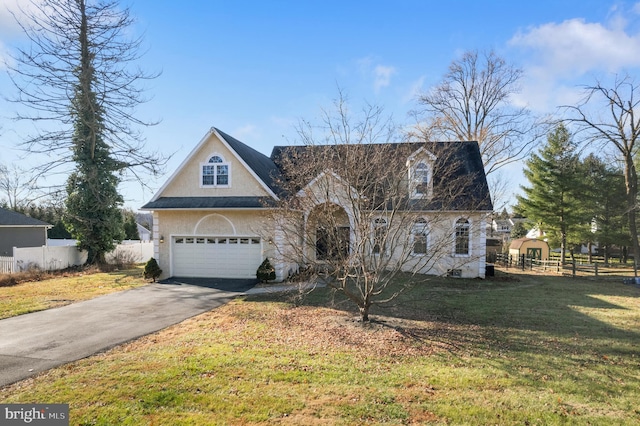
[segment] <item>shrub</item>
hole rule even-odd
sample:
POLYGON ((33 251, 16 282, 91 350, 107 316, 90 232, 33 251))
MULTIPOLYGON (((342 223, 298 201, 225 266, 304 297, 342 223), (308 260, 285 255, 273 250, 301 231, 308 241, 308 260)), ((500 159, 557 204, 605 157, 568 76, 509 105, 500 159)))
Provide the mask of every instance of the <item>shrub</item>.
POLYGON ((258 268, 256 276, 258 280, 262 282, 266 282, 270 280, 275 280, 276 276, 275 274, 275 270, 266 257, 265 259, 258 268))
POLYGON ((151 257, 145 265, 143 273, 144 279, 152 278, 155 283, 157 278, 161 275, 162 271, 159 266, 155 258, 151 257))

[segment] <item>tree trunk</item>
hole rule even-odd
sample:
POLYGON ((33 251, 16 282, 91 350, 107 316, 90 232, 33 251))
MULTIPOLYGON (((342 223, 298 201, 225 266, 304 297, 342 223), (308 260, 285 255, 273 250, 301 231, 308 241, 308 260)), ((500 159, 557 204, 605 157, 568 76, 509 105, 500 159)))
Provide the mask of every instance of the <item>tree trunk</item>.
POLYGON ((632 245, 634 257, 634 265, 640 258, 640 245, 638 241, 638 235, 636 221, 636 203, 638 192, 638 188, 637 175, 632 152, 625 152, 625 182, 627 193, 627 204, 629 224, 630 236, 632 241, 632 245))
POLYGON ((370 304, 368 305, 364 305, 359 307, 359 311, 361 316, 361 320, 363 323, 368 322, 369 322, 369 314, 370 304))

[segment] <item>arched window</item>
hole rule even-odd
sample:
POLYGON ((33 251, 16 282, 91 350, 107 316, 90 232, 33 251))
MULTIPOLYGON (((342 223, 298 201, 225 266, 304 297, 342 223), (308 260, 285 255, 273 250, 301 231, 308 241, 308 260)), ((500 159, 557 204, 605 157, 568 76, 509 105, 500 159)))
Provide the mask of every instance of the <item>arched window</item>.
POLYGON ((428 246, 428 228, 427 221, 423 218, 419 218, 413 225, 412 233, 413 241, 412 254, 417 255, 423 255, 427 254, 428 246))
POLYGON ((417 194, 425 194, 428 192, 429 174, 430 169, 428 165, 423 162, 421 162, 416 165, 414 173, 414 182, 417 194))
POLYGON ((410 190, 411 196, 415 198, 430 197, 432 192, 432 176, 433 172, 431 163, 427 161, 419 161, 414 163, 410 169, 410 190))
POLYGON ((214 155, 209 158, 208 162, 201 165, 201 186, 206 187, 228 187, 230 184, 230 165, 224 161, 223 157, 219 155, 214 155))
POLYGON ((455 246, 454 255, 470 255, 470 222, 466 219, 462 218, 457 220, 455 226, 455 246))

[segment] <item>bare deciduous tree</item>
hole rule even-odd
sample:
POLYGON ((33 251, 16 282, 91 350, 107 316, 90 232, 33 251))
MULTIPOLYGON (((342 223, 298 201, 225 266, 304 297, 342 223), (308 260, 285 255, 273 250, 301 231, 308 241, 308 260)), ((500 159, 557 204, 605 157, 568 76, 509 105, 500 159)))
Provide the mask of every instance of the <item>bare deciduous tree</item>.
POLYGON ((303 146, 276 147, 275 157, 282 174, 279 184, 289 195, 280 199, 270 217, 277 225, 276 237, 284 243, 279 254, 284 261, 303 266, 311 274, 322 277, 329 287, 343 294, 358 307, 362 321, 368 321, 371 306, 392 300, 401 291, 416 283, 419 279, 405 280, 404 286, 389 286, 400 273, 445 275, 449 271, 463 268, 485 254, 484 248, 478 245, 479 238, 470 238, 470 233, 477 237, 482 230, 483 218, 491 206, 479 156, 473 172, 467 174, 470 159, 455 147, 478 147, 473 144, 454 145, 450 143, 425 142, 421 143, 387 143, 395 137, 394 128, 377 107, 367 106, 360 115, 351 114, 342 95, 335 103, 335 110, 324 112, 320 127, 304 121, 298 129, 303 146), (484 182, 484 188, 472 187, 475 182, 484 182))
POLYGON ((527 108, 513 105, 511 97, 519 91, 519 82, 523 74, 522 70, 508 63, 494 52, 482 53, 475 50, 465 52, 460 59, 454 60, 440 83, 418 98, 419 109, 413 112, 418 121, 413 133, 421 139, 478 141, 487 176, 506 165, 524 158, 530 151, 534 141, 546 133, 527 108))
POLYGON ((630 235, 632 242, 635 261, 640 260, 640 247, 638 240, 636 217, 638 189, 638 179, 635 162, 635 158, 640 140, 640 87, 630 75, 617 76, 610 87, 598 81, 593 85, 585 87, 585 96, 579 104, 562 107, 570 114, 568 121, 574 123, 577 127, 579 134, 584 135, 587 142, 601 144, 603 148, 610 148, 616 153, 623 166, 626 190, 626 198, 630 235))
POLYGON ((21 49, 13 57, 15 64, 10 66, 10 75, 18 91, 16 102, 26 107, 26 112, 18 114, 17 119, 50 124, 24 142, 30 153, 46 154, 47 162, 38 170, 45 175, 62 166, 75 165, 67 180, 67 212, 65 223, 80 248, 88 251, 88 263, 105 264, 105 256, 124 235, 120 208, 123 202, 118 186, 126 174, 138 177, 139 169, 156 174, 167 160, 163 157, 146 151, 138 127, 150 124, 134 116, 136 106, 145 101, 140 83, 153 77, 133 65, 138 58, 141 39, 130 39, 129 34, 133 21, 127 8, 121 8, 116 1, 52 0, 45 2, 31 1, 29 10, 22 10, 27 22, 18 21, 30 41, 30 47, 21 49))
POLYGON ((9 167, 0 164, 0 191, 3 196, 0 196, 0 200, 4 199, 8 207, 13 210, 24 208, 32 202, 43 196, 36 190, 36 180, 24 170, 14 164, 9 167))
POLYGON ((39 132, 27 136, 23 146, 31 153, 45 154, 48 161, 38 168, 40 174, 47 175, 53 170, 66 169, 73 164, 74 142, 72 137, 76 120, 73 113, 79 83, 90 67, 92 73, 91 88, 94 93, 94 103, 101 113, 102 136, 109 147, 110 153, 118 163, 120 172, 138 177, 141 171, 159 173, 167 159, 157 153, 147 151, 139 127, 156 124, 136 117, 135 108, 145 101, 143 83, 158 76, 144 72, 134 64, 140 57, 141 38, 130 39, 133 21, 129 9, 120 7, 116 1, 51 0, 46 2, 32 1, 15 18, 29 40, 29 47, 17 48, 6 65, 17 93, 10 101, 25 107, 16 111, 16 119, 33 122, 39 132))

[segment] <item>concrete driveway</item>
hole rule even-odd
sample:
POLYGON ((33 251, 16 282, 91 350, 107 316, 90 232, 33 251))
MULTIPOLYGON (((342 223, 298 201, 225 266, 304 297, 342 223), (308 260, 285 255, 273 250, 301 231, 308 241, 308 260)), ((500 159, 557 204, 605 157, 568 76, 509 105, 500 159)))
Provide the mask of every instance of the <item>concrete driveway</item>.
POLYGON ((221 280, 213 279, 174 278, 126 291, 111 294, 61 307, 0 320, 0 386, 4 386, 57 366, 89 356, 162 329, 222 305, 239 295, 244 294, 255 285, 256 280, 221 280))

